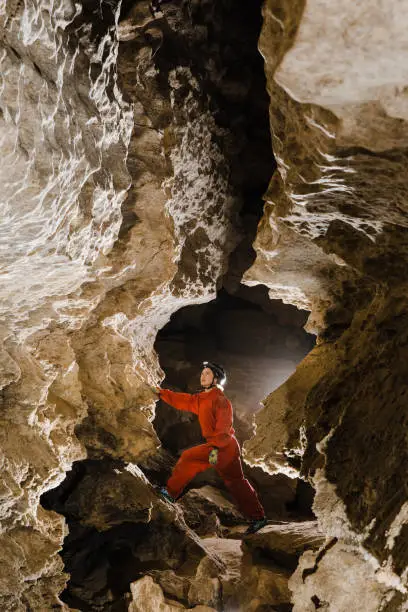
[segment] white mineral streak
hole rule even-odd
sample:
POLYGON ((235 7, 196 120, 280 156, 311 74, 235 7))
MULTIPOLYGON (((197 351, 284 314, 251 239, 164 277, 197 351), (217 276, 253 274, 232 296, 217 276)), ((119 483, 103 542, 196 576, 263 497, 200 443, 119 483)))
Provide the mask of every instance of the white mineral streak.
POLYGON ((323 557, 318 563, 318 570, 305 578, 301 577, 304 571, 313 568, 316 560, 316 553, 307 550, 302 556, 299 565, 289 581, 289 587, 292 592, 293 612, 313 612, 317 609, 314 601, 318 601, 321 607, 332 612, 343 612, 349 609, 355 609, 357 596, 358 600, 358 609, 367 612, 379 612, 387 596, 388 588, 376 582, 374 570, 354 548, 342 543, 336 543, 323 557))
MULTIPOLYGON (((404 579, 397 575, 392 569, 392 557, 389 557, 388 562, 381 565, 376 558, 364 548, 364 543, 375 525, 377 519, 374 519, 357 533, 351 526, 345 504, 337 494, 336 487, 327 480, 324 469, 317 469, 313 477, 313 485, 316 491, 312 509, 317 517, 320 529, 328 536, 337 538, 346 545, 350 555, 349 565, 353 565, 353 558, 357 555, 361 560, 369 563, 372 568, 371 574, 374 579, 386 587, 399 590, 403 593, 407 593, 407 588, 404 583, 404 579)), ((387 542, 388 548, 392 549, 394 541, 407 518, 407 509, 405 504, 389 530, 389 536, 387 542)), ((335 433, 335 427, 316 446, 318 451, 324 455, 329 441, 335 433)), ((339 426, 344 415, 339 418, 337 426, 339 426)), ((379 590, 379 595, 383 596, 383 589, 379 590)))
POLYGON ((324 470, 317 469, 313 481, 316 493, 313 505, 313 509, 317 516, 320 529, 329 536, 343 539, 346 542, 352 544, 362 544, 375 524, 367 525, 361 533, 356 533, 351 527, 348 519, 345 505, 343 501, 337 496, 335 487, 325 478, 324 470))
MULTIPOLYGON (((126 169, 126 152, 132 129, 132 108, 124 102, 116 83, 117 42, 113 27, 94 50, 90 45, 83 51, 71 51, 64 29, 76 16, 80 8, 65 2, 51 7, 48 13, 42 3, 25 3, 21 16, 13 19, 5 35, 21 53, 20 58, 7 46, 1 51, 0 68, 0 127, 2 151, 0 216, 1 296, 0 316, 7 317, 7 323, 22 340, 36 327, 41 328, 48 317, 58 320, 61 303, 57 298, 55 310, 53 304, 54 298, 72 293, 86 280, 90 281, 109 271, 100 267, 100 257, 109 253, 116 239, 122 221, 121 206, 125 198, 129 179, 126 169), (113 166, 109 163, 114 147, 122 153, 113 166), (89 102, 82 101, 80 88, 86 87, 89 92, 89 102), (107 97, 108 82, 112 84, 113 98, 107 97), (44 314, 35 321, 35 313, 41 308, 44 314), (90 74, 96 64, 98 69, 96 78, 90 74), (27 316, 34 322, 31 328, 27 323, 27 316), (118 170, 122 176, 118 182, 118 170)), ((77 308, 77 302, 64 299, 66 308, 77 308)), ((117 24, 120 5, 114 15, 117 24)))
MULTIPOLYGON (((175 232, 179 243, 178 247, 179 253, 184 245, 183 229, 188 224, 196 231, 200 229, 207 235, 209 244, 205 244, 197 250, 205 255, 205 268, 201 264, 198 256, 198 278, 208 275, 215 280, 225 266, 225 257, 218 247, 223 244, 232 247, 233 243, 228 245, 232 231, 231 218, 237 203, 231 192, 226 171, 224 175, 219 171, 225 164, 222 154, 213 138, 215 132, 220 131, 216 126, 212 115, 208 111, 201 114, 199 118, 182 129, 181 144, 172 154, 174 176, 171 180, 172 188, 172 197, 167 203, 167 209, 175 224, 175 232), (209 214, 208 193, 212 194, 211 199, 218 201, 209 214), (197 159, 198 150, 201 156, 197 159)), ((186 109, 194 105, 194 90, 198 89, 198 85, 188 69, 176 69, 170 75, 170 82, 175 90, 179 85, 179 75, 187 76, 191 83, 191 90, 185 101, 186 109)), ((197 293, 208 292, 208 287, 202 285, 197 293)), ((216 289, 214 284, 210 288, 210 293, 216 289)))
POLYGON ((404 524, 408 523, 408 502, 405 502, 401 508, 400 512, 398 514, 395 518, 387 534, 387 547, 391 550, 394 548, 395 541, 399 534, 404 524))
POLYGON ((311 612, 315 609, 312 597, 317 596, 320 602, 329 602, 330 610, 334 612, 342 612, 352 606, 357 592, 359 596, 359 604, 362 609, 374 612, 380 611, 394 589, 406 594, 407 590, 401 578, 392 571, 392 558, 381 566, 376 558, 365 550, 364 542, 375 524, 374 520, 359 533, 351 528, 344 503, 337 495, 335 487, 327 481, 323 469, 317 469, 313 481, 316 492, 313 509, 317 517, 320 529, 330 538, 335 537, 339 540, 330 550, 326 551, 321 560, 317 560, 318 552, 307 551, 302 556, 298 567, 288 583, 293 595, 294 612, 311 612), (312 568, 317 564, 317 569, 304 579, 304 571, 312 568))
MULTIPOLYGON (((201 301, 207 301, 215 296, 217 279, 226 268, 227 262, 226 256, 236 244, 237 239, 231 220, 237 208, 237 199, 233 197, 228 179, 228 171, 222 154, 214 140, 214 134, 220 133, 210 112, 206 111, 185 126, 177 129, 181 140, 180 146, 173 151, 171 155, 175 177, 163 186, 171 186, 171 197, 167 203, 166 208, 175 225, 175 235, 178 242, 177 251, 180 256, 187 235, 201 231, 204 238, 195 248, 197 264, 197 285, 190 288, 190 293, 201 301), (219 250, 222 244, 224 250, 219 250)), ((198 84, 188 68, 177 68, 170 73, 169 80, 174 91, 181 87, 181 78, 188 79, 191 89, 184 102, 185 113, 189 113, 195 106, 194 96, 198 90, 198 84)), ((173 92, 171 105, 175 105, 173 92)))

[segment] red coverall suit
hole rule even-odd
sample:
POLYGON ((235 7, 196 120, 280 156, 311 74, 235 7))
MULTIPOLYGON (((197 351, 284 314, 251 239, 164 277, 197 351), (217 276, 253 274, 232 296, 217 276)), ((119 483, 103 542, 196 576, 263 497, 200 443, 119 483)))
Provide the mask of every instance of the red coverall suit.
POLYGON ((214 466, 235 499, 240 509, 245 516, 251 519, 261 519, 265 514, 255 491, 243 474, 240 456, 240 448, 232 427, 233 417, 231 404, 218 387, 214 387, 209 391, 196 394, 179 393, 164 389, 160 390, 160 398, 171 406, 180 410, 193 412, 198 415, 200 425, 203 437, 207 440, 206 444, 198 445, 183 452, 179 459, 167 484, 167 490, 173 498, 177 498, 191 479, 198 473, 214 466), (216 465, 212 466, 208 461, 210 450, 218 447, 218 460, 216 465))

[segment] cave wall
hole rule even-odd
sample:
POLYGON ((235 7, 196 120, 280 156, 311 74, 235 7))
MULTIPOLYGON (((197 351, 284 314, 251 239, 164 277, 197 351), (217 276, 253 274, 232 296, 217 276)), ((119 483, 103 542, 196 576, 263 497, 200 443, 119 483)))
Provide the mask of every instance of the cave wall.
POLYGON ((317 489, 313 508, 325 533, 338 541, 326 554, 306 554, 292 580, 294 610, 344 610, 355 604, 356 588, 362 610, 404 610, 407 594, 406 486, 403 481, 408 461, 406 438, 407 418, 404 380, 406 376, 406 319, 407 185, 402 168, 405 164, 406 77, 402 69, 406 52, 399 3, 357 3, 335 4, 327 2, 285 3, 269 0, 264 7, 264 23, 260 46, 265 62, 270 98, 270 122, 278 168, 267 191, 265 211, 255 243, 258 258, 243 278, 249 285, 261 280, 269 286, 270 295, 310 308, 309 327, 320 330, 318 344, 285 384, 266 399, 266 408, 257 418, 257 436, 245 444, 246 458, 273 472, 302 473, 317 489))
POLYGON ((74 4, 66 1, 49 9, 36 2, 21 4, 6 2, 0 10, 2 88, 0 97, 3 158, 1 180, 3 198, 1 224, 5 241, 2 282, 2 545, 1 549, 2 581, 0 600, 2 609, 65 607, 58 598, 66 580, 58 552, 66 532, 63 518, 40 507, 40 494, 60 483, 73 462, 88 455, 136 462, 155 453, 160 444, 152 425, 154 398, 145 383, 159 381, 161 372, 152 346, 157 332, 177 308, 215 296, 217 280, 237 239, 233 216, 239 201, 228 181, 228 164, 218 143, 229 132, 214 123, 201 82, 190 70, 188 34, 177 27, 182 23, 182 8, 176 8, 167 39, 177 58, 159 72, 157 65, 163 34, 151 14, 148 2, 137 3, 136 35, 119 46, 121 4, 74 4))
MULTIPOLYGON (((251 181, 272 171, 270 154, 242 181, 241 161, 253 162, 250 147, 269 148, 270 138, 266 130, 251 128, 244 116, 250 107, 265 107, 266 96, 251 96, 258 72, 248 66, 244 83, 242 69, 224 69, 224 58, 240 49, 244 58, 249 47, 241 43, 249 26, 257 28, 260 16, 251 21, 251 11, 238 16, 239 28, 232 28, 232 37, 217 43, 233 7, 219 4, 181 3, 166 6, 166 19, 153 17, 148 2, 127 3, 60 2, 49 7, 40 2, 3 2, 0 8, 0 117, 3 160, 0 172, 2 199, 1 357, 2 479, 0 607, 12 610, 66 608, 58 596, 67 580, 58 552, 68 531, 62 516, 41 507, 40 496, 61 483, 73 462, 88 457, 138 463, 155 457, 161 444, 153 427, 154 397, 146 383, 158 383, 162 375, 153 345, 157 332, 178 308, 214 298, 219 280, 227 267, 228 257, 244 234, 237 214, 242 205, 242 189, 252 190, 251 181)), ((262 62, 251 44, 249 55, 262 62)))

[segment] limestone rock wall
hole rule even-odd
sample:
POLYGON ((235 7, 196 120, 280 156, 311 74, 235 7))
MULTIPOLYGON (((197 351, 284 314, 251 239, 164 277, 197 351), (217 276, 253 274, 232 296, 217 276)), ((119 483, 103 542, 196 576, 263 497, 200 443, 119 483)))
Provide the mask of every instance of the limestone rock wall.
MULTIPOLYGON (((0 117, 2 152, 0 234, 2 238, 1 323, 1 433, 2 464, 1 489, 1 609, 10 610, 65 608, 58 598, 66 580, 58 553, 66 533, 63 518, 40 507, 40 495, 61 482, 74 461, 89 455, 136 462, 155 454, 160 444, 151 422, 154 415, 154 397, 145 385, 160 381, 161 372, 152 346, 157 332, 179 306, 210 299, 238 236, 234 220, 238 202, 228 180, 228 164, 218 142, 229 133, 217 127, 208 110, 207 94, 182 57, 158 68, 158 51, 165 37, 145 1, 138 3, 138 11, 119 24, 121 4, 61 2, 49 8, 36 1, 23 4, 4 2, 0 8, 0 117), (128 23, 135 31, 130 38, 126 35, 128 23)), ((169 44, 184 45, 179 8, 168 31, 169 44)))
POLYGON ((320 331, 318 346, 307 356, 287 383, 267 398, 265 410, 257 417, 257 436, 246 444, 246 458, 252 463, 262 464, 271 472, 302 473, 316 488, 314 509, 324 533, 339 540, 330 550, 306 554, 291 582, 295 611, 323 609, 340 611, 348 609, 357 590, 364 610, 404 610, 407 598, 407 573, 406 488, 403 481, 408 465, 406 437, 407 421, 405 392, 406 364, 406 323, 407 183, 402 168, 405 164, 405 45, 402 26, 401 2, 382 3, 278 2, 271 0, 264 5, 264 25, 260 45, 265 60, 271 104, 270 116, 274 150, 278 166, 267 193, 267 202, 255 244, 258 259, 245 275, 245 283, 266 282, 271 295, 311 309, 310 327, 320 331))

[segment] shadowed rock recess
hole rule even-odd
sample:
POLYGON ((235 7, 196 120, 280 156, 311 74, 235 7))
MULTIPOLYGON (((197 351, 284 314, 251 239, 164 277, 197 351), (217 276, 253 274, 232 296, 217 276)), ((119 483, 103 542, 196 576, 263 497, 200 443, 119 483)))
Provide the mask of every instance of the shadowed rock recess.
POLYGON ((408 189, 406 174, 408 140, 407 1, 254 0, 167 0, 158 11, 145 2, 4 1, 0 5, 0 238, 0 399, 0 610, 16 612, 52 610, 166 612, 188 609, 204 612, 326 611, 403 612, 408 609, 407 381, 408 189), (245 521, 222 486, 210 473, 173 506, 160 500, 153 485, 163 483, 191 433, 175 438, 149 387, 163 381, 175 388, 194 389, 194 369, 208 349, 229 363, 238 431, 248 474, 259 489, 270 523, 254 536, 244 536, 245 521), (194 342, 206 329, 195 309, 215 314, 214 336, 194 342), (291 362, 281 374, 269 348, 277 334, 279 359, 291 362), (262 365, 263 374, 256 385, 245 358, 262 365), (254 331, 242 351, 243 329, 254 331), (273 312, 280 324, 265 320, 273 312))

